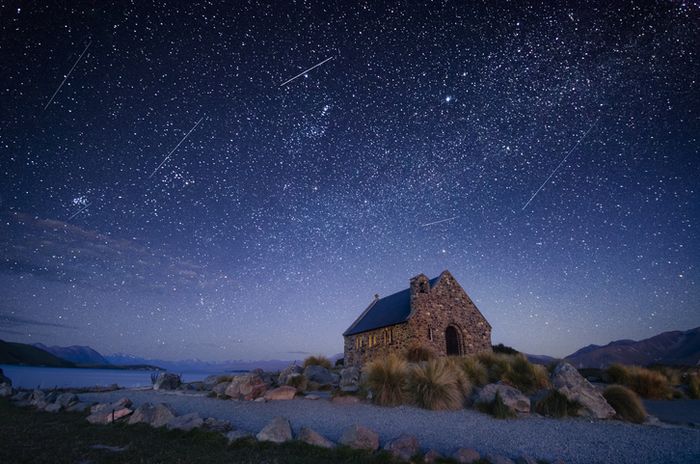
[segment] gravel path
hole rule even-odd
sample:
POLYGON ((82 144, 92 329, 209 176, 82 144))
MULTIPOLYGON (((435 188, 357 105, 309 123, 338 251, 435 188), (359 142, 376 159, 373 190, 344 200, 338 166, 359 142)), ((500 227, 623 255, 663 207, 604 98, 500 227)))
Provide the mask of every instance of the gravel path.
POLYGON ((341 405, 325 400, 308 400, 300 399, 263 403, 219 400, 201 396, 145 391, 122 390, 117 392, 80 394, 82 401, 110 402, 126 396, 138 405, 144 402, 167 402, 180 414, 199 412, 201 416, 228 420, 237 428, 256 433, 275 416, 284 416, 291 421, 295 434, 302 425, 310 427, 332 440, 337 441, 346 427, 357 423, 378 431, 382 445, 388 440, 404 433, 416 435, 424 451, 433 448, 445 454, 451 453, 458 447, 471 447, 482 453, 496 453, 514 458, 523 455, 550 460, 561 458, 568 464, 614 463, 681 463, 700 462, 700 430, 686 427, 668 427, 632 425, 615 421, 592 421, 581 419, 560 420, 530 417, 513 420, 497 420, 472 410, 437 412, 408 407, 385 408, 367 404, 341 405))

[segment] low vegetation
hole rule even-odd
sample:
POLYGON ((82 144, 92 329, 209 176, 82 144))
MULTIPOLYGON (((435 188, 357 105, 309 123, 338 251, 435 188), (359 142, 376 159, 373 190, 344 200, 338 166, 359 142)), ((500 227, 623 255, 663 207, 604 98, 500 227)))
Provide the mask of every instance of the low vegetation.
POLYGON ((307 357, 304 361, 303 366, 305 368, 312 365, 316 365, 321 366, 327 369, 331 369, 332 365, 329 359, 324 356, 319 355, 317 356, 311 356, 307 357))
POLYGON ((492 346, 492 352, 497 353, 509 355, 515 355, 520 354, 520 352, 509 346, 507 346, 501 343, 492 346))
POLYGON ((406 384, 408 368, 406 361, 394 355, 391 355, 385 358, 378 359, 367 365, 367 387, 372 391, 373 397, 373 401, 377 404, 385 406, 393 406, 406 403, 408 399, 406 392, 406 384))
POLYGON ((475 357, 471 356, 465 356, 457 359, 458 366, 462 369, 468 380, 475 386, 483 386, 487 384, 489 379, 487 370, 484 364, 475 357))
POLYGON ((465 388, 472 389, 465 386, 466 380, 462 373, 453 363, 446 359, 434 359, 429 361, 415 365, 410 368, 406 388, 412 401, 417 405, 423 408, 433 410, 455 410, 463 407, 465 397, 463 392, 465 388))
POLYGON ((546 416, 559 418, 566 417, 573 417, 577 415, 581 407, 581 405, 577 402, 569 400, 565 395, 555 390, 551 390, 547 395, 536 403, 534 409, 536 413, 546 416))
POLYGON ((613 364, 608 368, 606 373, 609 383, 619 384, 627 387, 642 397, 649 399, 671 399, 673 396, 673 391, 667 377, 662 373, 657 371, 636 366, 625 366, 618 364, 613 364))
POLYGON ((510 368, 503 375, 502 380, 523 392, 528 394, 533 393, 538 390, 546 388, 550 386, 548 373, 545 367, 530 363, 524 355, 519 354, 511 357, 510 364, 510 368))
POLYGON ((700 399, 700 374, 696 373, 688 375, 688 393, 691 399, 700 399))
POLYGON ((493 401, 489 403, 478 403, 477 407, 480 411, 490 415, 498 419, 505 419, 512 418, 516 417, 516 413, 509 408, 503 401, 498 391, 495 396, 493 401))
POLYGON ((642 423, 645 421, 647 414, 639 398, 635 392, 630 389, 620 385, 613 385, 608 387, 604 390, 603 395, 606 400, 615 410, 618 417, 623 420, 635 423, 642 423))
POLYGON ((298 375, 289 376, 287 379, 286 385, 291 386, 295 388, 299 391, 306 391, 308 387, 308 381, 306 377, 302 374, 298 375))

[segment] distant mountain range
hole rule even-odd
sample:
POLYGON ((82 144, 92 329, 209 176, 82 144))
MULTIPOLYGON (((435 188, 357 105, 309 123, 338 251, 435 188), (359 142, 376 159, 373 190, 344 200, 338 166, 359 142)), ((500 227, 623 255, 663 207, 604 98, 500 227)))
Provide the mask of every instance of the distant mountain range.
POLYGON ((286 367, 294 361, 284 360, 248 361, 236 360, 221 362, 208 362, 197 359, 170 361, 155 359, 144 358, 122 353, 117 353, 110 355, 106 355, 105 359, 113 364, 143 364, 156 365, 169 371, 178 372, 188 372, 215 373, 235 371, 247 371, 259 368, 268 371, 280 370, 286 367))
POLYGON ((700 364, 700 327, 685 331, 671 331, 662 333, 650 338, 638 341, 630 340, 622 340, 614 341, 604 346, 589 345, 564 358, 578 368, 588 367, 599 368, 604 368, 614 363, 641 365, 657 364, 678 365, 689 365, 694 366, 700 364))
POLYGON ((29 365, 55 367, 76 367, 72 362, 62 359, 48 352, 36 347, 27 344, 7 342, 0 340, 0 364, 10 364, 29 365))
POLYGON ((70 346, 66 347, 54 346, 47 346, 41 343, 35 343, 33 346, 50 353, 57 357, 71 362, 76 364, 102 366, 110 364, 100 353, 88 346, 70 346))

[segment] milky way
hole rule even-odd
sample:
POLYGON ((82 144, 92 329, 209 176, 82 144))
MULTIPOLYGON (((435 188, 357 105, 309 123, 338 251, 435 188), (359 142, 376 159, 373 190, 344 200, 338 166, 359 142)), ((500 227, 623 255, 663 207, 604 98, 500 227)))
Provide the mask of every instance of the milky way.
POLYGON ((373 298, 406 288, 410 277, 422 272, 432 278, 445 268, 452 272, 494 327, 494 339, 531 353, 565 355, 585 344, 650 336, 661 331, 700 326, 698 151, 698 8, 682 2, 450 2, 383 4, 376 2, 171 2, 155 5, 134 1, 1 4, 0 229, 0 338, 25 342, 90 345, 105 353, 118 351, 164 358, 245 359, 292 359, 302 352, 332 354, 343 351, 341 334, 373 298))

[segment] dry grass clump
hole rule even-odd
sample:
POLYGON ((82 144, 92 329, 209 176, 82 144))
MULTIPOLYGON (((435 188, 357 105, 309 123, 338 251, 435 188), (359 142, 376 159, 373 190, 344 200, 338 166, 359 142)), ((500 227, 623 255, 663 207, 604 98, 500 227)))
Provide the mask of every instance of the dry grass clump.
POLYGON ((393 406, 405 403, 407 399, 406 390, 405 392, 408 368, 406 361, 394 355, 391 355, 385 358, 378 359, 368 364, 367 369, 367 386, 373 393, 373 401, 379 405, 388 406, 393 406))
POLYGON ((483 363, 473 356, 464 356, 466 357, 456 358, 458 364, 468 379, 473 385, 480 386, 486 385, 488 382, 488 372, 483 363))
POLYGON ((630 389, 620 385, 613 385, 606 388, 603 393, 605 400, 615 409, 617 416, 623 420, 635 423, 641 423, 645 421, 647 414, 638 396, 630 389))
POLYGON ((544 366, 534 365, 530 363, 524 355, 519 354, 511 357, 510 362, 510 369, 506 370, 501 379, 505 382, 510 384, 524 393, 532 393, 540 389, 546 388, 550 385, 548 372, 544 366))
POLYGON ((311 365, 316 365, 321 366, 327 369, 331 369, 332 366, 330 361, 327 357, 320 355, 316 356, 310 356, 304 360, 303 367, 305 368, 311 365))
POLYGON ((688 380, 688 391, 690 398, 695 399, 700 399, 700 374, 695 373, 689 375, 688 380))
POLYGON ((511 369, 511 355, 489 352, 478 353, 476 358, 486 367, 488 375, 488 383, 494 383, 502 379, 511 369))
POLYGON ((453 410, 462 408, 464 401, 463 390, 464 386, 459 383, 467 380, 463 377, 460 381, 460 370, 452 363, 445 359, 435 359, 410 367, 406 388, 411 398, 415 404, 426 409, 435 410, 453 410))
POLYGON ((610 380, 614 383, 626 386, 644 398, 653 399, 670 399, 673 393, 672 389, 666 376, 659 372, 636 366, 624 366, 617 364, 613 364, 608 368, 607 373, 610 380))
POLYGON ((489 403, 478 403, 477 407, 480 411, 490 415, 498 419, 505 419, 512 418, 516 417, 516 413, 507 406, 506 406, 501 397, 499 392, 497 391, 493 401, 489 403))
POLYGON ((467 376, 465 372, 461 367, 461 358, 452 356, 444 358, 441 358, 442 361, 448 364, 448 368, 453 371, 456 377, 458 386, 463 398, 467 398, 471 395, 473 387, 469 377, 467 376))
POLYGON ((406 351, 404 355, 405 359, 410 363, 418 363, 428 361, 436 358, 437 356, 435 352, 429 348, 420 344, 416 344, 409 347, 406 351))
POLYGON ((534 410, 538 413, 547 416, 560 418, 565 417, 576 416, 581 407, 581 406, 578 402, 569 400, 565 395, 555 390, 551 390, 547 395, 536 403, 534 410))
POLYGON ((308 386, 308 381, 306 377, 302 374, 295 375, 290 375, 287 379, 286 385, 291 386, 297 389, 297 391, 305 391, 308 386))

